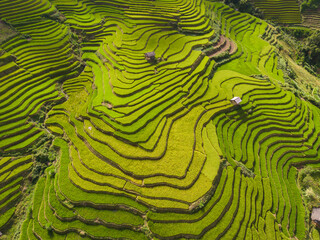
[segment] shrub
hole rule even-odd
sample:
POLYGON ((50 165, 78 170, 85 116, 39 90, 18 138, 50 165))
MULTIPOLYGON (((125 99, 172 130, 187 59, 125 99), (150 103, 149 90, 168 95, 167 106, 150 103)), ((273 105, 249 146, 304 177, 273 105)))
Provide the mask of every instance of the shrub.
POLYGON ((31 180, 33 184, 35 184, 39 178, 44 172, 45 168, 46 170, 47 165, 43 163, 36 162, 33 167, 31 175, 31 180))
MULTIPOLYGON (((33 167, 31 176, 32 180, 32 183, 36 183, 36 182, 40 176, 44 174, 45 169, 55 160, 57 156, 56 152, 53 148, 49 148, 48 146, 43 147, 43 146, 34 150, 34 158, 35 162, 33 167)), ((55 175, 55 169, 51 169, 48 174, 49 174, 49 176, 53 178, 55 175)))
POLYGON ((38 148, 35 152, 35 160, 38 162, 42 163, 46 163, 54 161, 56 158, 56 152, 51 149, 45 147, 43 148, 38 148))
POLYGON ((302 12, 303 12, 308 9, 316 9, 318 8, 320 4, 320 0, 305 0, 301 3, 300 10, 302 12))
POLYGON ((308 28, 302 27, 284 27, 282 28, 284 32, 298 39, 301 39, 309 37, 312 32, 313 31, 308 28))
POLYGON ((45 226, 45 229, 50 232, 54 231, 53 230, 52 224, 53 226, 52 222, 47 222, 45 226))
POLYGON ((318 67, 319 69, 320 65, 320 31, 314 31, 313 34, 306 39, 305 40, 303 44, 302 43, 299 49, 300 51, 300 56, 303 60, 303 63, 307 63, 312 66, 318 67))
POLYGON ((55 174, 56 174, 56 170, 54 169, 50 169, 48 173, 48 176, 49 174, 50 178, 54 178, 55 174))
POLYGON ((230 7, 240 11, 241 12, 243 12, 251 14, 259 18, 263 18, 263 12, 258 8, 254 7, 253 2, 248 0, 225 0, 224 3, 229 5, 230 7))
POLYGON ((32 214, 33 212, 31 204, 29 207, 28 205, 27 212, 27 219, 28 219, 32 218, 32 214))
POLYGON ((300 171, 298 179, 301 191, 307 204, 310 209, 314 206, 319 206, 320 196, 320 186, 319 182, 320 178, 320 170, 311 167, 307 167, 300 171))
POLYGON ((205 204, 202 200, 201 202, 200 200, 198 208, 199 207, 201 210, 205 205, 205 204))

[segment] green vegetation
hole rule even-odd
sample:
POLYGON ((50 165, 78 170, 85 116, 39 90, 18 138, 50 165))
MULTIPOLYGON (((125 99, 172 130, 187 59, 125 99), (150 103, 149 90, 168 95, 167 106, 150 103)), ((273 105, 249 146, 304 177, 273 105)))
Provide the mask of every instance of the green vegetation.
POLYGON ((248 13, 253 15, 259 18, 263 18, 263 12, 258 8, 254 6, 253 1, 243 0, 224 0, 224 3, 235 9, 239 10, 241 12, 248 13))
POLYGON ((313 206, 315 207, 319 207, 320 192, 320 187, 319 183, 320 173, 318 169, 310 166, 308 166, 300 171, 299 174, 299 185, 305 200, 310 211, 311 211, 313 206))
POLYGON ((313 206, 319 206, 320 192, 318 181, 320 134, 320 111, 316 103, 320 98, 315 75, 303 84, 303 76, 308 72, 294 61, 297 54, 301 62, 319 61, 317 53, 318 33, 303 27, 287 27, 282 30, 306 42, 305 49, 290 44, 295 41, 276 27, 261 19, 262 14, 256 7, 262 9, 266 18, 285 23, 300 23, 299 5, 294 1, 254 1, 254 5, 250 1, 166 0, 149 1, 125 0, 38 0, 28 1, 0 1, 0 16, 17 34, 0 42, 0 230, 7 239, 200 239, 294 239, 319 238, 319 234, 310 224, 308 212, 313 206), (149 63, 145 57, 146 52, 155 52, 155 61, 149 63), (233 106, 229 100, 237 96, 243 99, 239 106, 233 106))
POLYGON ((317 71, 317 74, 320 68, 320 63, 319 65, 320 59, 320 31, 314 31, 310 36, 306 37, 303 43, 300 48, 300 52, 303 63, 308 64, 313 67, 313 69, 317 71))
POLYGON ((285 24, 296 24, 301 23, 301 18, 299 2, 294 0, 279 1, 271 0, 253 0, 254 4, 254 6, 259 8, 262 11, 265 18, 273 21, 285 24))
MULTIPOLYGON (((0 21, 0 43, 4 42, 5 41, 18 34, 12 27, 13 26, 8 25, 5 21, 1 20, 0 21)), ((1 53, 0 55, 2 55, 1 53)))
POLYGON ((301 4, 301 12, 303 12, 307 9, 317 9, 319 7, 320 3, 320 1, 318 0, 304 0, 301 4))
POLYGON ((14 218, 14 213, 18 210, 17 205, 19 201, 23 195, 25 193, 23 189, 24 185, 24 179, 29 173, 32 166, 32 160, 30 156, 25 157, 17 158, 4 157, 6 158, 0 158, 0 205, 0 212, 1 216, 0 225, 0 230, 9 229, 11 223, 14 218))
MULTIPOLYGON (((320 64, 319 66, 320 36, 320 31, 304 27, 283 27, 282 38, 285 42, 291 46, 291 49, 294 49, 294 53, 292 57, 294 59, 314 76, 319 76, 320 64)), ((291 78, 295 78, 292 75, 291 78)))

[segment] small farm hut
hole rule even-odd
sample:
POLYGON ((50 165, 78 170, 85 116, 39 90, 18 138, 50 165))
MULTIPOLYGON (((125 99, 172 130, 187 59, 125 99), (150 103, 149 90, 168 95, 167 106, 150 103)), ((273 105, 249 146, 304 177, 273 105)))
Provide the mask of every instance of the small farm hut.
POLYGON ((240 104, 242 100, 241 99, 240 97, 235 97, 231 99, 230 101, 234 106, 235 104, 235 106, 240 104))
POLYGON ((154 62, 156 58, 155 57, 155 52, 148 52, 144 54, 146 55, 145 56, 146 60, 150 62, 154 62))
POLYGON ((320 208, 314 208, 312 209, 311 220, 318 226, 316 227, 320 228, 320 208))

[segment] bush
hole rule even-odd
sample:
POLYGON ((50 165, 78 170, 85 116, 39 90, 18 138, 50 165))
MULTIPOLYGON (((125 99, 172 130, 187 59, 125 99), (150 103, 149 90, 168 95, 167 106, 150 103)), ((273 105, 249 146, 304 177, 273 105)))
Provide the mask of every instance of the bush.
POLYGON ((310 36, 312 32, 312 30, 304 27, 283 27, 282 29, 288 34, 298 39, 301 39, 306 38, 310 36))
MULTIPOLYGON (((36 183, 36 182, 41 175, 43 175, 45 170, 56 158, 57 157, 56 152, 53 148, 50 148, 46 146, 42 146, 37 149, 34 150, 34 158, 35 162, 32 170, 31 179, 32 183, 36 183)), ((55 171, 56 170, 52 169, 48 172, 49 176, 53 178, 55 175, 55 171)))
POLYGON ((230 7, 240 11, 241 12, 243 12, 251 14, 259 18, 263 18, 263 12, 258 8, 254 7, 252 1, 246 0, 225 0, 224 3, 230 6, 230 7))
POLYGON ((197 206, 201 209, 204 208, 205 204, 203 201, 200 201, 199 204, 199 206, 197 206))
POLYGON ((38 162, 42 163, 46 163, 54 161, 56 158, 56 152, 46 147, 42 148, 40 148, 35 151, 35 160, 38 162))
POLYGON ((301 5, 300 7, 300 11, 303 12, 308 9, 316 9, 318 8, 320 4, 320 0, 304 0, 301 5))
POLYGON ((320 196, 320 186, 319 182, 320 178, 320 170, 316 168, 308 167, 307 167, 300 171, 298 179, 301 191, 307 204, 310 209, 314 206, 318 207, 319 206, 320 196))
POLYGON ((27 212, 27 218, 30 219, 32 218, 32 214, 33 212, 31 204, 29 207, 28 205, 27 212))
POLYGON ((30 39, 32 37, 28 34, 23 34, 22 33, 21 38, 26 39, 30 39))
POLYGON ((300 11, 303 12, 308 8, 307 3, 308 2, 302 2, 301 6, 300 7, 300 11))
POLYGON ((317 67, 320 67, 320 31, 314 31, 312 35, 305 40, 305 44, 302 44, 301 48, 300 46, 300 55, 302 55, 301 57, 304 61, 312 66, 313 65, 317 67))
POLYGON ((50 169, 48 173, 48 176, 49 174, 50 178, 54 178, 55 174, 56 174, 56 170, 54 169, 50 169))
POLYGON ((52 222, 47 222, 45 226, 45 229, 50 232, 54 231, 53 230, 52 224, 53 226, 52 222))
POLYGON ((44 172, 44 171, 47 167, 47 165, 43 163, 40 163, 36 162, 33 167, 31 175, 31 180, 33 184, 35 184, 39 178, 44 172))

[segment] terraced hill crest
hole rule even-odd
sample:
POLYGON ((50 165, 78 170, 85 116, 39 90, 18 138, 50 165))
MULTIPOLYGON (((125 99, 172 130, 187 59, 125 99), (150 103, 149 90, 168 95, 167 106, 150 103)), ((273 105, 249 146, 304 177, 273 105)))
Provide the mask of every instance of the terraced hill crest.
POLYGON ((293 0, 284 0, 280 1, 276 0, 269 0, 265 1, 259 0, 254 0, 254 5, 262 10, 266 18, 273 21, 278 22, 285 24, 297 24, 301 23, 302 19, 302 17, 300 11, 300 5, 299 1, 293 0))
POLYGON ((18 214, 18 202, 30 180, 30 171, 44 171, 36 181, 32 194, 31 206, 15 239, 262 239, 303 239, 317 236, 317 232, 309 223, 309 211, 305 206, 297 184, 298 170, 305 166, 318 167, 319 157, 320 111, 317 107, 282 88, 286 81, 286 76, 279 65, 283 59, 277 46, 279 42, 274 27, 262 20, 235 10, 220 2, 205 0, 158 0, 154 1, 112 0, 42 0, 28 1, 0 1, 0 17, 18 33, 0 43, 0 82, 1 86, 0 117, 0 230, 10 238, 8 228, 18 214), (56 152, 48 162, 41 160, 41 150, 56 152), (240 106, 233 106, 229 100, 237 95, 242 99, 240 106), (145 58, 146 52, 155 52, 156 60, 152 63, 145 58))

